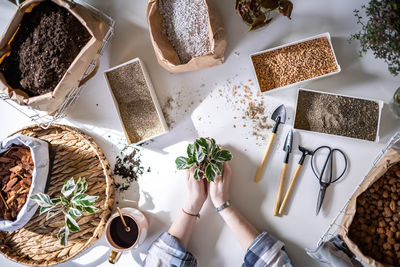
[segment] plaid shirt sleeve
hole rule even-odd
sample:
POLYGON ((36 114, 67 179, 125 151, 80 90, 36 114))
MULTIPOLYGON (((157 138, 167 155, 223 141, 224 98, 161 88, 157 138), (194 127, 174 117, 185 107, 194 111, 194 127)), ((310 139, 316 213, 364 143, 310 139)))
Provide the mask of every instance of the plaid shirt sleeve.
POLYGON ((276 266, 280 266, 291 267, 292 266, 289 258, 284 248, 284 244, 271 235, 265 232, 263 232, 255 239, 248 249, 242 267, 253 267, 276 266))
POLYGON ((165 232, 155 241, 154 241, 149 250, 143 266, 148 267, 161 267, 165 266, 172 267, 197 267, 197 261, 195 257, 191 253, 186 251, 179 243, 177 239, 171 235, 165 232))

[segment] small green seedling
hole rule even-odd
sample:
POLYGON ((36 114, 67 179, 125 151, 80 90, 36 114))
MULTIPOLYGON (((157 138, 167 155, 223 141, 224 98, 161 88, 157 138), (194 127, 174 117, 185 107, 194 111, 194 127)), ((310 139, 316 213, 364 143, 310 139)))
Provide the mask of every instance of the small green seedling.
POLYGON ((46 220, 47 220, 59 214, 64 214, 65 218, 65 224, 59 231, 57 235, 61 245, 67 245, 68 236, 70 232, 77 232, 81 229, 75 219, 83 215, 83 212, 94 213, 99 209, 93 206, 99 196, 90 196, 85 193, 87 189, 88 185, 85 178, 79 178, 76 184, 73 178, 71 178, 65 182, 61 190, 62 195, 60 197, 51 199, 47 194, 41 193, 36 194, 30 197, 40 206, 40 216, 47 211, 46 220))
POLYGON ((177 158, 175 162, 178 169, 189 169, 195 166, 194 173, 194 177, 197 181, 204 177, 209 182, 214 181, 217 176, 222 175, 223 171, 223 163, 232 160, 232 155, 230 151, 221 149, 216 143, 214 139, 199 138, 195 140, 194 144, 189 144, 187 148, 187 157, 182 156, 177 158))

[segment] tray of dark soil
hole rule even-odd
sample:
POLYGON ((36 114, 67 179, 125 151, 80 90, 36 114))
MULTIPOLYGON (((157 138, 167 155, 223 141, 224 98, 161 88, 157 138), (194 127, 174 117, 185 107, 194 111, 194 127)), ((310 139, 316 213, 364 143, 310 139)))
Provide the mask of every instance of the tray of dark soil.
POLYGON ((79 232, 70 232, 67 245, 60 245, 57 235, 61 227, 65 225, 65 216, 56 216, 46 219, 46 213, 39 215, 39 209, 25 226, 13 232, 0 232, 0 252, 7 258, 18 263, 33 266, 44 266, 55 265, 69 260, 93 245, 101 236, 107 220, 110 216, 114 200, 114 184, 111 174, 111 168, 100 147, 94 142, 92 138, 70 127, 61 125, 52 125, 49 129, 45 130, 37 126, 27 127, 17 132, 24 135, 40 139, 50 143, 55 153, 54 162, 47 192, 50 199, 55 199, 61 196, 60 190, 63 186, 65 181, 72 177, 85 178, 87 185, 86 195, 99 197, 94 205, 96 211, 77 218, 76 221, 80 228, 79 232))
POLYGON ((371 100, 363 98, 353 97, 315 91, 307 89, 299 89, 298 94, 294 125, 295 129, 315 132, 335 135, 371 141, 379 141, 379 130, 381 111, 384 103, 380 100, 371 100))
POLYGON ((99 53, 112 26, 109 21, 103 20, 88 7, 65 0, 40 1, 30 0, 23 3, 18 9, 5 34, 0 42, 0 73, 3 75, 0 80, 0 89, 4 92, 8 92, 9 97, 21 104, 29 105, 39 110, 43 110, 49 113, 56 111, 67 95, 75 86, 79 87, 96 73, 97 68, 92 66, 98 64, 99 53), (90 66, 91 70, 87 71, 90 66))

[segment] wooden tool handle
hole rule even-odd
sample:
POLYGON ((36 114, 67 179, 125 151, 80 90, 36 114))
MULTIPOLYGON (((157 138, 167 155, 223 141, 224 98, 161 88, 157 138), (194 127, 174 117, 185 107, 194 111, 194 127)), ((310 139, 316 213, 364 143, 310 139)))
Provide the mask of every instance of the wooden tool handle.
POLYGON ((279 210, 281 197, 283 190, 285 178, 287 167, 288 164, 286 163, 284 163, 283 168, 281 174, 280 180, 277 197, 276 200, 274 211, 274 216, 277 216, 279 210))
POLYGON ((286 193, 283 201, 280 207, 279 211, 279 215, 282 215, 289 197, 293 188, 297 178, 302 166, 301 164, 298 164, 297 168, 293 177, 291 181, 288 189, 286 193))
POLYGON ((259 167, 255 178, 254 181, 255 183, 259 182, 262 176, 263 169, 266 161, 268 157, 270 150, 272 146, 272 144, 276 135, 276 133, 272 133, 267 147, 266 151, 259 167))

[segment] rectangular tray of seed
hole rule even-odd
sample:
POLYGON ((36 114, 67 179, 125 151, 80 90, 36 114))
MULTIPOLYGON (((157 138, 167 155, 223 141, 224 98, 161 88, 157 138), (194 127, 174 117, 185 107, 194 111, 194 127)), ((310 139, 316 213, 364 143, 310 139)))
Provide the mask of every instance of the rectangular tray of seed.
POLYGON ((339 73, 341 69, 338 63, 332 46, 330 34, 327 32, 318 35, 287 44, 258 52, 250 55, 252 61, 253 67, 259 86, 261 92, 266 92, 272 90, 281 89, 298 84, 302 82, 324 77, 339 73))
POLYGON ((357 97, 353 97, 330 93, 321 92, 308 89, 299 88, 297 98, 297 103, 295 111, 294 129, 305 131, 327 134, 378 142, 379 140, 379 130, 381 114, 383 106, 383 101, 379 100, 374 100, 357 97))
POLYGON ((104 72, 105 77, 116 107, 128 144, 139 144, 167 132, 168 128, 164 117, 151 81, 143 63, 138 57, 134 59, 109 69, 104 72))

